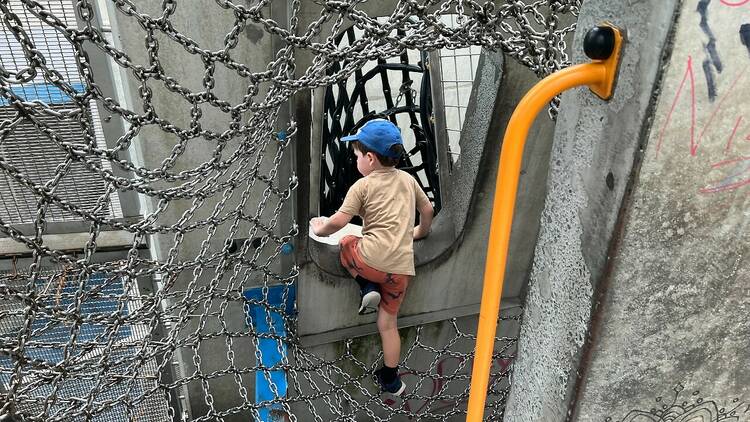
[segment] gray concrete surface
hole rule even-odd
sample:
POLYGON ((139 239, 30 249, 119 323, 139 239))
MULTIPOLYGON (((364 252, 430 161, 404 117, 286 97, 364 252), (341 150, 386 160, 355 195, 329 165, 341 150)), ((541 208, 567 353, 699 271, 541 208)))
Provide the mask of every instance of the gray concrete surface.
POLYGON ((640 169, 624 217, 623 230, 597 314, 589 357, 584 365, 575 420, 631 420, 642 411, 652 415, 638 420, 657 420, 670 412, 681 420, 724 420, 734 408, 737 421, 750 421, 747 405, 750 398, 750 327, 748 281, 750 277, 750 185, 750 148, 746 101, 750 96, 747 71, 750 60, 749 47, 743 40, 740 28, 750 20, 750 5, 732 7, 728 2, 687 0, 681 5, 669 64, 663 78, 640 169))
POLYGON ((451 209, 454 231, 454 238, 459 238, 465 229, 477 182, 477 175, 481 167, 486 164, 482 162, 483 156, 486 160, 495 159, 495 155, 487 158, 484 146, 488 136, 494 137, 498 136, 502 139, 502 133, 489 133, 493 120, 498 115, 493 112, 499 96, 506 95, 504 91, 508 89, 507 85, 503 88, 500 83, 504 61, 502 53, 485 52, 480 57, 475 79, 465 116, 464 129, 461 133, 459 144, 461 153, 453 167, 450 179, 446 184, 448 188, 445 207, 451 209))
MULTIPOLYGON (((200 347, 181 347, 175 355, 177 378, 186 378, 196 373, 196 361, 204 375, 233 366, 250 367, 256 365, 252 340, 248 338, 234 338, 231 347, 234 351, 246 349, 246 353, 235 353, 231 364, 226 339, 211 338, 200 341, 200 347)), ((212 6, 207 14, 202 7, 187 7, 187 3, 180 2, 170 19, 175 29, 191 37, 201 48, 215 51, 223 48, 224 39, 235 20, 231 11, 212 6)), ((208 254, 214 253, 222 249, 229 234, 229 224, 218 225, 216 232, 209 237, 206 230, 197 230, 185 234, 178 246, 174 233, 151 236, 149 247, 153 257, 163 262, 188 261, 197 257, 204 241, 209 241, 208 254), (172 247, 176 253, 169 259, 172 247)), ((195 92, 204 91, 203 80, 206 69, 199 56, 189 53, 179 44, 157 30, 160 62, 166 74, 180 82, 181 86, 195 92)), ((253 72, 263 71, 273 57, 271 40, 266 31, 249 23, 232 53, 236 61, 247 64, 253 72)), ((170 156, 178 141, 177 137, 158 128, 148 127, 142 130, 133 146, 143 165, 149 168, 159 168, 163 160, 170 156)), ((190 127, 191 106, 182 96, 167 89, 162 82, 151 79, 147 85, 153 90, 152 105, 159 116, 182 128, 190 127)), ((136 20, 117 12, 110 15, 119 42, 135 64, 148 66, 148 57, 144 42, 145 32, 136 20)), ((168 209, 160 214, 158 224, 173 224, 183 218, 192 223, 209 217, 222 196, 221 192, 202 203, 192 215, 186 212, 196 204, 189 200, 171 201, 168 209)), ((250 82, 219 64, 214 73, 215 86, 212 91, 220 98, 234 105, 240 103, 250 82)), ((189 141, 185 150, 176 161, 171 171, 176 172, 192 169, 209 160, 217 142, 197 138, 189 141)), ((233 302, 224 310, 220 310, 220 299, 193 305, 190 313, 223 312, 222 319, 230 331, 246 331, 245 312, 241 302, 233 302)), ((207 382, 216 409, 225 409, 243 404, 235 381, 216 377, 207 382)), ((201 381, 195 377, 182 392, 186 409, 196 415, 208 415, 209 407, 201 381)), ((186 291, 190 285, 207 287, 216 275, 215 269, 207 268, 196 276, 191 269, 169 276, 174 278, 173 291, 186 291)), ((230 116, 205 103, 201 107, 203 115, 200 121, 204 128, 223 133, 230 121, 230 116)), ((131 110, 140 111, 144 109, 138 91, 138 82, 131 74, 123 73, 122 77, 131 110)), ((216 281, 216 288, 240 291, 263 283, 264 277, 261 271, 251 271, 246 285, 231 284, 228 275, 216 281)), ((251 188, 245 211, 251 215, 256 212, 266 184, 258 181, 251 188)), ((277 147, 270 142, 260 149, 265 156, 260 163, 260 174, 268 173, 277 147)), ((160 2, 137 1, 138 12, 155 16, 162 14, 160 2)), ((236 188, 220 214, 224 214, 240 206, 243 186, 236 188)), ((264 233, 254 231, 250 223, 241 223, 234 238, 261 237, 264 233)), ((177 337, 183 338, 198 331, 199 318, 190 318, 177 337)), ((219 318, 210 318, 200 332, 204 334, 222 330, 219 318)), ((157 203, 151 198, 141 197, 144 217, 157 208, 157 203)), ((223 154, 228 155, 235 151, 239 141, 235 139, 229 142, 223 154)), ((279 232, 287 232, 292 224, 290 217, 280 223, 279 232)), ((261 101, 270 84, 263 84, 255 101, 261 101)), ((246 420, 247 415, 232 415, 224 420, 246 420)), ((254 393, 253 382, 245 383, 251 398, 254 393)), ((251 168, 259 152, 247 156, 251 168)), ((272 210, 277 204, 272 200, 265 206, 272 210)), ((270 218, 267 210, 261 217, 266 223, 270 218)), ((263 249, 259 262, 271 252, 263 249)), ((280 272, 278 264, 271 271, 280 272)), ((248 119, 251 113, 247 112, 243 118, 248 119)))
POLYGON ((605 19, 627 29, 629 41, 624 49, 615 94, 611 101, 605 103, 585 88, 574 89, 562 95, 562 107, 557 124, 547 186, 547 197, 542 216, 542 226, 537 244, 519 343, 519 356, 514 369, 514 382, 505 421, 561 421, 566 419, 581 352, 589 325, 594 289, 604 272, 607 261, 607 251, 640 140, 642 127, 649 119, 649 107, 661 65, 661 56, 673 17, 675 1, 620 2, 591 0, 583 4, 574 41, 574 64, 587 60, 582 53, 582 40, 586 29, 605 19))
MULTIPOLYGON (((42 236, 44 246, 52 250, 66 251, 77 250, 83 250, 90 237, 89 233, 69 233, 42 236)), ((103 250, 115 248, 124 249, 130 248, 133 244, 134 238, 134 234, 124 231, 103 231, 96 237, 97 250, 103 250)), ((31 254, 31 249, 24 244, 9 238, 0 238, 0 256, 31 254)))

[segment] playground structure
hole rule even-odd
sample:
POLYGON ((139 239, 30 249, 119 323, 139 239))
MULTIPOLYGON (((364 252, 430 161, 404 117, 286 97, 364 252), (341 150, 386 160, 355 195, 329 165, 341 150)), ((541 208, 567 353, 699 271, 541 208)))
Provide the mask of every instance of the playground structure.
POLYGON ((746 2, 645 2, 632 6, 607 1, 474 2, 304 2, 210 2, 194 10, 179 2, 0 1, 3 18, 0 137, 2 265, 6 271, 0 280, 0 417, 28 420, 466 420, 478 310, 500 136, 518 100, 543 76, 583 61, 581 30, 607 19, 628 31, 616 93, 608 104, 576 90, 550 106, 551 119, 536 119, 524 157, 503 298, 489 355, 487 402, 477 406, 487 420, 639 419, 703 412, 715 420, 740 419, 747 387, 741 335, 716 336, 743 324, 741 280, 747 280, 747 147, 743 117, 732 113, 732 95, 742 98, 741 68, 750 46, 741 18, 746 2), (411 390, 400 400, 381 396, 370 376, 379 359, 372 320, 352 318, 356 290, 335 264, 335 247, 308 241, 302 222, 334 203, 353 175, 337 140, 372 113, 386 115, 405 129, 411 152, 406 164, 440 209, 430 240, 416 244, 418 275, 403 309, 403 372, 411 390), (705 86, 699 83, 695 34, 706 35, 705 86), (721 287, 718 297, 703 281, 706 274, 721 287), (637 331, 643 341, 637 348, 623 347, 637 331), (691 231, 710 239, 710 244, 695 244, 691 231), (709 170, 713 181, 698 178, 709 170))

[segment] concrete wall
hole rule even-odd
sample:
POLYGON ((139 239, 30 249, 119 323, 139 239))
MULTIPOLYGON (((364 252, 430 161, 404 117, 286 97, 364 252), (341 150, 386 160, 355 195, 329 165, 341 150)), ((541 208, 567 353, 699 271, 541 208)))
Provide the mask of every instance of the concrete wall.
POLYGON ((583 4, 573 45, 573 63, 588 61, 582 52, 582 40, 586 30, 602 20, 608 20, 627 30, 629 40, 624 49, 614 97, 609 102, 602 101, 585 88, 573 89, 562 95, 562 108, 557 122, 548 178, 546 200, 542 214, 542 226, 537 243, 519 343, 519 356, 514 369, 514 383, 505 419, 509 421, 560 421, 566 419, 576 380, 577 369, 590 321, 591 310, 594 303, 594 290, 606 271, 608 248, 640 143, 642 128, 650 118, 649 109, 674 12, 675 1, 620 2, 590 0, 583 4))
POLYGON ((575 47, 579 47, 585 29, 605 18, 626 29, 628 36, 614 98, 605 104, 582 88, 563 95, 563 107, 557 125, 541 233, 537 244, 506 421, 616 420, 633 421, 746 419, 749 384, 747 315, 748 243, 748 128, 743 112, 748 84, 742 80, 750 58, 748 35, 748 2, 691 0, 634 2, 588 1, 582 7, 575 47))
POLYGON ((621 237, 613 254, 611 272, 604 286, 592 334, 592 347, 583 366, 575 420, 659 420, 667 414, 682 415, 680 420, 722 420, 734 410, 739 421, 750 420, 747 406, 750 399, 750 319, 748 315, 750 268, 750 148, 747 103, 750 93, 747 70, 750 65, 750 5, 747 1, 685 0, 680 7, 670 60, 662 79, 658 102, 651 116, 653 123, 643 141, 642 164, 624 213, 621 237))
MULTIPOLYGON (((174 283, 169 292, 177 292, 163 305, 174 306, 168 313, 172 318, 184 313, 198 315, 210 312, 223 314, 218 318, 185 318, 183 328, 167 327, 167 333, 183 339, 222 331, 221 320, 230 332, 247 332, 245 311, 241 300, 232 300, 222 309, 221 299, 204 299, 178 306, 174 303, 189 301, 191 294, 184 293, 192 288, 196 299, 202 289, 227 290, 240 295, 243 290, 268 282, 261 271, 248 271, 236 276, 231 268, 222 276, 217 276, 215 265, 198 273, 189 268, 161 279, 163 283, 174 283)), ((228 343, 225 335, 200 340, 200 346, 182 345, 173 359, 177 362, 175 378, 191 378, 184 392, 186 410, 197 416, 208 414, 210 405, 200 376, 232 367, 244 368, 255 366, 254 345, 249 337, 234 338, 228 343)), ((267 225, 277 200, 273 194, 265 205, 266 211, 260 213, 259 204, 268 185, 252 177, 241 178, 245 181, 230 192, 222 190, 203 201, 172 200, 167 209, 159 213, 157 224, 172 225, 182 220, 184 225, 204 220, 214 214, 221 200, 226 200, 218 215, 225 215, 241 206, 243 191, 248 193, 242 208, 249 215, 258 214, 267 225), (195 213, 188 212, 195 207, 195 213)), ((154 259, 172 264, 194 260, 199 256, 204 241, 208 242, 204 257, 222 251, 228 238, 252 238, 267 235, 243 221, 231 232, 233 219, 217 226, 212 236, 207 228, 188 232, 183 237, 170 233, 152 236, 148 245, 154 259)), ((223 49, 224 38, 235 22, 233 12, 211 4, 208 11, 179 2, 170 20, 175 29, 193 39, 201 49, 216 51, 223 49)), ((159 31, 155 31, 159 42, 158 55, 165 74, 175 79, 182 87, 194 92, 205 91, 206 68, 199 55, 189 53, 178 43, 159 31)), ((177 136, 152 125, 142 129, 132 147, 134 160, 148 169, 159 168, 163 160, 169 157, 180 140, 177 136)), ((233 59, 248 66, 252 72, 262 72, 273 57, 271 37, 261 28, 249 23, 231 54, 233 59)), ((181 95, 166 88, 164 82, 150 79, 147 85, 153 91, 151 104, 158 115, 181 129, 190 128, 192 105, 181 95)), ((147 67, 150 61, 144 43, 146 32, 135 19, 111 9, 110 14, 117 40, 135 64, 147 67)), ((251 81, 218 63, 213 76, 213 94, 234 106, 241 102, 251 81)), ((210 160, 218 142, 198 137, 190 139, 170 170, 175 173, 192 169, 210 160)), ((233 376, 218 376, 206 381, 215 408, 220 410, 242 405, 243 400, 233 376)), ((263 139, 254 152, 250 151, 227 172, 242 171, 249 176, 258 159, 258 174, 268 174, 278 146, 263 139)), ((228 129, 231 120, 230 115, 208 104, 202 104, 201 128, 221 133, 228 129)), ((122 72, 130 110, 143 113, 143 102, 139 94, 139 81, 129 72, 122 72)), ((135 3, 139 12, 155 17, 161 14, 160 2, 140 1, 135 3)), ((158 200, 141 196, 142 214, 146 217, 158 207, 158 200)), ((224 160, 236 150, 242 139, 237 137, 228 141, 223 153, 224 160)), ((276 245, 271 241, 260 253, 257 263, 263 263, 276 245)), ((278 233, 288 232, 293 222, 287 217, 279 222, 278 233)), ((243 384, 251 398, 254 393, 252 377, 245 375, 243 384)), ((254 100, 259 103, 270 86, 265 82, 254 100)), ((249 412, 228 416, 226 420, 248 420, 249 412)), ((185 181, 170 183, 159 182, 158 188, 174 187, 185 181)), ((271 269, 278 274, 281 270, 277 259, 271 269)), ((241 118, 245 123, 253 115, 247 111, 241 118)), ((262 122, 272 129, 274 122, 262 122)), ((226 180, 227 176, 219 176, 218 181, 226 180)), ((255 252, 251 247, 247 259, 255 252)))

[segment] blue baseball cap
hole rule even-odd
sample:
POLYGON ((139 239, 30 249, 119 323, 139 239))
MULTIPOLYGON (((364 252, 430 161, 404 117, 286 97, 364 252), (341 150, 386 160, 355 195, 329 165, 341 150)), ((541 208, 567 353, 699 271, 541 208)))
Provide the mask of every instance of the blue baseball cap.
POLYGON ((390 151, 391 146, 398 144, 403 145, 400 129, 394 124, 388 120, 384 119, 374 119, 367 122, 360 128, 356 134, 340 138, 342 142, 354 141, 358 141, 370 149, 384 156, 392 158, 399 158, 399 154, 394 153, 390 151))

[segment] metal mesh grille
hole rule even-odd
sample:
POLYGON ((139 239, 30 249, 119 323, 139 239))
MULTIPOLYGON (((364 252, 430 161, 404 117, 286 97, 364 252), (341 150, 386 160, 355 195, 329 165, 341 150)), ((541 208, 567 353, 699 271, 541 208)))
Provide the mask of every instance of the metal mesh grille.
MULTIPOLYGON (((38 130, 36 126, 27 120, 20 119, 16 110, 8 106, 0 107, 0 120, 11 122, 5 136, 0 139, 0 156, 9 165, 17 169, 35 184, 42 185, 47 181, 55 178, 56 167, 65 160, 67 153, 38 130)), ((69 171, 59 181, 56 191, 57 195, 69 202, 78 204, 99 216, 122 217, 122 211, 119 204, 119 197, 115 195, 95 210, 97 203, 104 193, 106 186, 97 175, 88 170, 83 163, 71 163, 69 171)), ((0 205, 0 218, 4 221, 15 223, 33 223, 37 213, 37 197, 34 191, 14 178, 2 173, 0 177, 0 195, 3 199, 0 205)), ((82 126, 79 122, 72 120, 59 122, 54 116, 40 116, 39 120, 44 125, 54 131, 62 142, 80 143, 82 126)), ((47 221, 79 221, 78 217, 68 211, 52 206, 48 212, 47 221)), ((69 104, 50 105, 51 110, 64 112, 73 110, 69 104)), ((93 164, 107 170, 112 170, 108 162, 93 158, 93 164)), ((98 119, 98 114, 92 111, 89 118, 98 119)), ((100 129, 97 138, 103 139, 100 129)), ((89 121, 88 125, 93 127, 93 121, 89 121)))
MULTIPOLYGON (((451 164, 455 163, 460 155, 460 146, 459 142, 463 128, 466 113, 481 52, 481 47, 475 46, 470 46, 455 50, 444 49, 439 51, 440 63, 440 80, 443 96, 445 115, 445 126, 448 138, 448 152, 451 164)), ((443 22, 451 28, 457 28, 459 24, 456 14, 442 16, 443 22)))
POLYGON ((39 399, 32 401, 26 400, 16 403, 16 412, 30 416, 48 414, 50 419, 56 419, 58 415, 69 415, 74 420, 85 420, 84 415, 76 416, 71 410, 86 401, 99 410, 93 420, 100 421, 132 420, 131 413, 149 418, 136 420, 166 420, 168 411, 164 396, 145 394, 157 389, 159 379, 155 357, 149 357, 150 326, 126 322, 143 310, 137 285, 122 278, 104 273, 84 274, 74 268, 66 267, 59 269, 42 271, 36 277, 16 272, 5 273, 0 278, 4 300, 0 304, 0 338, 5 345, 16 343, 20 332, 29 332, 24 339, 23 363, 14 365, 11 357, 0 355, 0 384, 8 386, 20 373, 7 370, 15 366, 23 376, 23 380, 18 386, 20 394, 39 399), (29 302, 22 292, 28 291, 29 283, 33 283, 35 294, 33 319, 29 318, 30 309, 23 307, 29 302), (88 367, 86 371, 77 371, 67 376, 59 372, 64 362, 75 362, 76 367, 88 367), (140 356, 141 365, 133 365, 133 356, 140 356), (134 407, 134 398, 144 402, 134 407))

